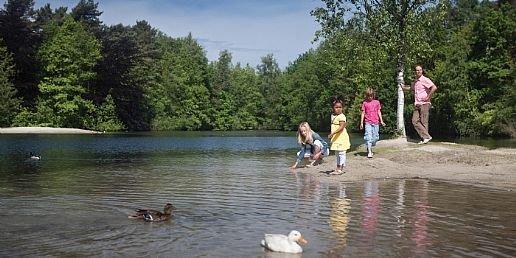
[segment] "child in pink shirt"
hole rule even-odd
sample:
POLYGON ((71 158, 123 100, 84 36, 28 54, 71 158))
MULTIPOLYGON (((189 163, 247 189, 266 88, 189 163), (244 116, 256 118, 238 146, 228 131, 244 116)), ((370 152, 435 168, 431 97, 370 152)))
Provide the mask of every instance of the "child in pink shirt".
POLYGON ((373 88, 367 88, 365 92, 365 99, 362 105, 362 110, 360 128, 361 130, 364 129, 364 121, 365 125, 364 138, 368 154, 367 155, 368 158, 373 158, 373 153, 372 149, 376 144, 379 139, 379 126, 380 122, 385 127, 382 116, 381 111, 381 105, 378 100, 374 99, 375 95, 373 88))

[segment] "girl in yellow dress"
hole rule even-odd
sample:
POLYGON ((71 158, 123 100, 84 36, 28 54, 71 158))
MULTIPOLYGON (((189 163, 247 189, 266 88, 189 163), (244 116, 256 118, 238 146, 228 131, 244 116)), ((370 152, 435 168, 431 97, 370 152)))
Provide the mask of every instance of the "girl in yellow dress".
POLYGON ((336 153, 337 166, 335 170, 329 174, 333 175, 339 175, 344 173, 343 170, 346 165, 346 152, 350 147, 350 141, 349 136, 346 129, 346 118, 342 111, 342 102, 339 98, 335 98, 332 103, 333 111, 331 118, 331 133, 327 136, 330 140, 331 144, 330 150, 334 150, 336 153))

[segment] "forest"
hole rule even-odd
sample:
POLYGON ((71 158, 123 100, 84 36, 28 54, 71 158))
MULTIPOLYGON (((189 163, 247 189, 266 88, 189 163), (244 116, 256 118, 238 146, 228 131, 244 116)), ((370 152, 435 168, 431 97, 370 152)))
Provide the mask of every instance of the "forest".
POLYGON ((281 70, 272 54, 265 55, 256 67, 232 62, 232 53, 226 50, 220 52, 218 60, 208 61, 205 51, 192 34, 177 38, 168 36, 144 20, 131 25, 105 25, 100 19, 102 12, 94 0, 81 0, 70 10, 66 7, 51 7, 49 3, 36 10, 33 0, 7 0, 0 13, 0 127, 34 126, 69 127, 111 132, 127 131, 204 130, 296 130, 300 122, 308 121, 315 130, 328 131, 332 96, 338 96, 343 100, 348 130, 358 131, 364 90, 368 87, 374 88, 382 105, 382 113, 387 125, 381 132, 396 135, 415 135, 410 120, 413 107, 412 92, 400 93, 399 83, 409 84, 414 78, 414 65, 421 64, 438 89, 433 98, 430 121, 432 135, 458 137, 470 136, 479 137, 489 136, 516 137, 516 83, 515 62, 516 22, 514 1, 442 0, 321 0, 321 5, 308 13, 321 27, 313 36, 317 46, 301 54, 281 70))

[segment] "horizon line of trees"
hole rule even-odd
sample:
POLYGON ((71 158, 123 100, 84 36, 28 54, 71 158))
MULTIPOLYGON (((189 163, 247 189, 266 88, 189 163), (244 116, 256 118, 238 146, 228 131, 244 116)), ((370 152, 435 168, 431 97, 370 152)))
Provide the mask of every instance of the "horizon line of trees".
MULTIPOLYGON (((99 18, 102 13, 93 0, 82 0, 70 11, 65 7, 51 8, 50 4, 34 10, 34 0, 8 0, 0 13, 0 126, 37 126, 70 127, 107 131, 186 130, 296 130, 299 122, 308 121, 315 130, 329 130, 330 98, 340 96, 344 102, 349 131, 358 130, 364 88, 372 87, 376 90, 387 126, 382 132, 405 135, 403 117, 411 117, 413 97, 400 95, 397 85, 402 81, 408 84, 413 77, 410 72, 415 64, 423 64, 429 76, 439 88, 432 101, 431 133, 437 135, 462 136, 515 136, 516 73, 514 67, 516 33, 514 5, 510 1, 434 0, 322 0, 323 5, 310 12, 321 26, 314 40, 320 40, 319 46, 304 53, 282 70, 272 54, 265 55, 257 67, 232 63, 232 55, 228 50, 221 51, 217 61, 208 61, 205 51, 191 34, 175 39, 154 28, 146 21, 137 21, 135 25, 104 25, 99 18)), ((407 125, 407 134, 414 135, 412 125, 407 125)))

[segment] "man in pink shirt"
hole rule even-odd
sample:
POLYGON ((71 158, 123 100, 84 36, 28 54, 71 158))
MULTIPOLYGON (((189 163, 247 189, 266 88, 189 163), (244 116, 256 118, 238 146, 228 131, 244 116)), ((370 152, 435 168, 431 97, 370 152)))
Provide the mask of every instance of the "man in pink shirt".
POLYGON ((407 90, 413 89, 415 101, 414 106, 414 110, 412 118, 412 122, 417 132, 422 139, 418 144, 425 144, 429 142, 432 138, 429 134, 428 130, 429 126, 428 124, 430 107, 432 106, 430 101, 433 94, 437 89, 436 85, 428 78, 423 75, 424 71, 421 65, 415 66, 416 78, 412 83, 410 87, 406 85, 401 85, 402 89, 407 90))

